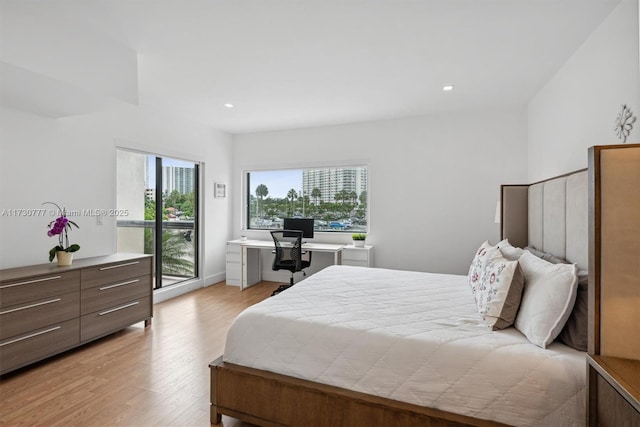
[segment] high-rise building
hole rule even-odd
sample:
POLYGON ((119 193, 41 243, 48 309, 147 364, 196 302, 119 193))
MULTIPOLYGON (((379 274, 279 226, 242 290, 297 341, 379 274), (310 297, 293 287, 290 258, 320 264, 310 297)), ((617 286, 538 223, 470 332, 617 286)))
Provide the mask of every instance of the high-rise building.
POLYGON ((335 195, 339 192, 343 190, 350 192, 355 192, 358 198, 367 188, 368 177, 366 167, 355 167, 351 168, 339 168, 307 169, 303 170, 303 191, 312 203, 316 204, 320 202, 335 202, 335 195), (320 192, 320 197, 316 198, 312 196, 312 192, 316 187, 320 192))
POLYGON ((174 166, 163 166, 163 191, 167 194, 169 194, 175 190, 182 194, 187 194, 193 192, 194 188, 194 168, 174 166))

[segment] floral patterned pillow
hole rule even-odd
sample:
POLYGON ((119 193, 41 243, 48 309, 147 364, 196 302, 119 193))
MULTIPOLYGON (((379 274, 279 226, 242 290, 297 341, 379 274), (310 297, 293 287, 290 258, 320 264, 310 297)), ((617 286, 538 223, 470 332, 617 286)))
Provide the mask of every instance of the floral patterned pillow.
POLYGON ((486 263, 474 292, 477 307, 479 312, 483 317, 486 324, 494 330, 503 329, 510 326, 514 323, 521 301, 524 285, 524 276, 517 260, 510 260, 504 257, 500 250, 489 252, 486 263))
POLYGON ((475 294, 475 289, 479 283, 480 277, 485 266, 487 258, 490 252, 494 251, 497 247, 490 245, 488 241, 485 241, 479 248, 476 253, 470 267, 468 274, 468 281, 469 285, 475 294))

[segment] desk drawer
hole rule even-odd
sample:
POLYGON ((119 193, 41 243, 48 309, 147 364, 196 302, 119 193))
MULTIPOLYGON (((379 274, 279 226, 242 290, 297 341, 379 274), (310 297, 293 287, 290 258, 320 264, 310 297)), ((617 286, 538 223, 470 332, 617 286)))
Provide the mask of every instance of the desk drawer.
POLYGON ((0 339, 4 339, 29 332, 37 329, 73 318, 79 316, 79 292, 72 292, 72 293, 51 297, 17 305, 3 308, 0 311, 0 339))
POLYGON ((80 290, 80 271, 76 271, 63 272, 31 277, 9 282, 2 282, 0 285, 0 307, 3 308, 65 294, 80 290))
POLYGON ((144 257, 146 258, 134 259, 128 261, 106 264, 91 268, 86 268, 82 270, 82 289, 103 285, 151 274, 151 257, 144 257))
POLYGON ((67 349, 73 347, 79 343, 79 319, 75 318, 64 322, 59 323, 8 339, 4 340, 0 343, 0 374, 13 369, 36 361, 55 354, 67 349))
POLYGON ((365 267, 369 267, 369 262, 367 261, 353 260, 345 259, 343 259, 342 265, 354 266, 365 267))
POLYGON ((81 315, 83 315, 98 311, 150 295, 152 291, 151 275, 143 276, 85 289, 82 290, 81 309, 81 315))
POLYGON ((240 263, 238 262, 227 262, 226 265, 226 277, 227 281, 230 280, 241 280, 242 276, 242 267, 240 263))
POLYGON ((241 253, 227 253, 226 255, 226 259, 227 263, 241 263, 241 257, 242 259, 241 253))
POLYGON ((86 341, 114 332, 151 317, 152 316, 151 297, 144 297, 125 303, 113 306, 97 312, 81 316, 81 342, 86 341))
POLYGON ((343 252, 343 260, 364 261, 368 261, 368 259, 369 255, 367 250, 348 249, 344 249, 343 252))
POLYGON ((227 252, 235 252, 239 253, 242 252, 242 245, 239 243, 227 243, 227 252))
POLYGON ((232 243, 227 243, 227 247, 226 252, 227 252, 227 256, 229 256, 229 254, 234 253, 239 255, 242 251, 242 248, 240 244, 232 243))

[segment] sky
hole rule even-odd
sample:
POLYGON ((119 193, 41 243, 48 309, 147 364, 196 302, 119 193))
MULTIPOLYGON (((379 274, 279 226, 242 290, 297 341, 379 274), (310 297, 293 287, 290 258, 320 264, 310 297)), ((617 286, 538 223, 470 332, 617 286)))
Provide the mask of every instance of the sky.
POLYGON ((276 198, 285 198, 290 189, 294 188, 299 195, 302 189, 302 183, 303 171, 300 169, 292 169, 290 170, 264 171, 252 171, 250 184, 251 188, 251 194, 255 196, 255 191, 258 185, 262 184, 266 185, 268 189, 268 193, 267 197, 276 198))
MULTIPOLYGON (((276 198, 286 198, 289 190, 293 188, 299 194, 302 189, 302 181, 303 171, 300 169, 284 169, 286 170, 268 171, 251 171, 251 193, 255 196, 255 189, 261 184, 267 185, 268 193, 267 197, 276 198)), ((151 188, 155 187, 155 156, 147 155, 146 158, 148 168, 147 185, 151 188)), ((185 161, 166 157, 163 157, 163 166, 194 167, 194 162, 185 161)))
MULTIPOLYGON (((149 188, 155 188, 155 161, 156 157, 152 155, 147 155, 146 159, 148 167, 147 186, 149 188)), ((193 168, 195 163, 166 157, 165 157, 162 158, 163 166, 177 166, 182 167, 193 168)))

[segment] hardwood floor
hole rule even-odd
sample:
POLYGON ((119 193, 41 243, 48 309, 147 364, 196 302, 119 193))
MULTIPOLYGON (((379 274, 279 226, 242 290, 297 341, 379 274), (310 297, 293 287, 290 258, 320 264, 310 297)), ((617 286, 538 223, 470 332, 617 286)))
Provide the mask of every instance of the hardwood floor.
MULTIPOLYGON (((223 353, 226 333, 236 315, 245 308, 268 297, 279 283, 263 282, 241 292, 238 287, 226 286, 224 282, 154 305, 153 324, 147 329, 140 323, 89 344, 0 377, 0 426, 24 425, 33 426, 209 426, 209 363, 223 353)), ((224 416, 222 425, 237 427, 249 425, 224 416)))

